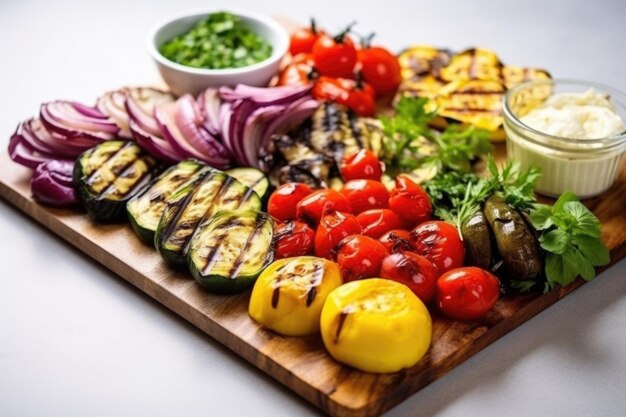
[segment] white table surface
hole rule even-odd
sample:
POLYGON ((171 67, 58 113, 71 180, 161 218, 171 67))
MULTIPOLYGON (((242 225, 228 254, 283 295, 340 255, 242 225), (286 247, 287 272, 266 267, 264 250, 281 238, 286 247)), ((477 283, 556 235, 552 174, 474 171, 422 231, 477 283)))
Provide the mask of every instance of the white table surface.
MULTIPOLYGON (((319 415, 319 411, 199 331, 3 202, 0 205, 0 416, 271 416, 319 415)), ((156 21, 187 9, 233 7, 247 8, 304 22, 314 15, 324 27, 334 30, 355 19, 361 32, 377 31, 379 42, 398 50, 410 43, 426 43, 457 48, 476 45, 495 49, 506 63, 543 66, 557 76, 601 81, 626 91, 624 42, 626 38, 626 1, 541 1, 491 2, 405 1, 369 2, 327 1, 292 2, 242 1, 214 2, 105 0, 92 2, 0 0, 0 142, 4 147, 17 122, 37 113, 40 102, 60 98, 91 102, 102 92, 124 85, 152 84, 159 78, 144 48, 145 34, 156 21)), ((389 412, 387 416, 626 416, 626 261, 622 261, 582 288, 489 347, 389 412)))

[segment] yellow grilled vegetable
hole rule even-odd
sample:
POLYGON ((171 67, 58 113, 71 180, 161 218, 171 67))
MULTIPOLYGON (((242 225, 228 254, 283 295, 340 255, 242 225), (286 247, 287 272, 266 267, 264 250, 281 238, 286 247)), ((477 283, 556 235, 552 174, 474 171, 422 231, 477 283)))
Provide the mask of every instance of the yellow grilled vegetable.
POLYGON ((423 357, 430 345, 432 334, 432 323, 427 309, 415 294, 405 285, 389 280, 376 278, 350 282, 336 289, 327 297, 321 316, 321 332, 324 343, 331 356, 338 361, 363 371, 379 373, 395 372, 414 365, 423 357))
POLYGON ((320 327, 320 314, 326 298, 331 291, 342 284, 341 273, 336 263, 324 259, 310 256, 303 256, 278 260, 270 265, 258 278, 251 295, 249 307, 249 313, 252 318, 261 324, 281 334, 289 336, 302 336, 318 332, 320 327))
MULTIPOLYGON (((403 81, 398 91, 397 101, 400 96, 423 97, 430 99, 428 110, 437 110, 438 116, 430 124, 437 129, 444 129, 448 123, 459 123, 473 125, 489 132, 491 140, 495 142, 504 140, 503 121, 501 105, 502 99, 507 90, 523 82, 539 79, 551 79, 549 72, 542 69, 503 65, 498 56, 492 51, 481 48, 471 48, 456 54, 429 46, 415 45, 402 52, 398 57, 403 81)), ((543 92, 532 93, 533 98, 540 100, 544 98, 543 92)))

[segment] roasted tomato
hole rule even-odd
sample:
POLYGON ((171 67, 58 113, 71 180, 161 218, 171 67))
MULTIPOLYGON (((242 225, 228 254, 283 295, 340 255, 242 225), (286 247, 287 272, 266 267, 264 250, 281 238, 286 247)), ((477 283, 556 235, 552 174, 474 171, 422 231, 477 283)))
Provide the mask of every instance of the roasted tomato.
POLYGON ((284 223, 280 223, 275 226, 273 239, 274 245, 274 255, 275 259, 307 255, 312 254, 313 251, 315 232, 308 224, 299 221, 291 220, 284 223))
POLYGON ((335 249, 335 258, 340 268, 344 282, 352 281, 364 278, 372 278, 377 276, 384 258, 388 255, 386 248, 378 241, 369 237, 361 235, 352 235, 342 239, 335 249))
POLYGON ((349 27, 341 33, 334 37, 324 34, 320 35, 314 44, 312 50, 315 66, 320 74, 332 77, 344 77, 348 78, 352 76, 355 65, 357 61, 357 52, 353 42, 347 35, 351 27, 349 27))
POLYGON ((424 256, 433 262, 439 269, 442 274, 454 268, 457 268, 463 265, 465 253, 464 246, 457 229, 449 223, 442 221, 429 221, 419 225, 411 232, 411 236, 416 252, 424 256))
POLYGON ((424 257, 413 252, 406 251, 391 254, 383 260, 379 275, 381 278, 390 279, 406 285, 425 303, 429 303, 435 294, 437 279, 439 275, 438 269, 431 261, 424 257))
POLYGON ((351 213, 351 207, 349 202, 344 195, 332 189, 323 189, 315 191, 300 201, 297 206, 297 218, 306 220, 315 224, 318 224, 326 210, 334 210, 346 213, 351 213))
POLYGON ((308 185, 301 183, 287 183, 278 187, 271 195, 268 201, 268 213, 273 217, 280 222, 296 219, 296 208, 298 203, 305 197, 312 193, 314 191, 308 185))
POLYGON ((381 182, 372 180, 350 180, 344 184, 341 192, 348 200, 352 209, 352 213, 357 214, 370 209, 387 208, 389 200, 389 193, 386 188, 381 182))
POLYGON ((318 31, 314 19, 311 19, 311 23, 309 27, 304 27, 297 30, 290 36, 290 46, 289 50, 291 55, 294 56, 301 53, 311 53, 313 49, 313 46, 320 36, 325 34, 323 31, 318 31))
POLYGON ((368 179, 380 181, 383 172, 382 165, 375 153, 366 149, 362 149, 356 153, 344 156, 340 166, 341 175, 344 181, 348 181, 358 179, 368 179))
POLYGON ((346 106, 352 110, 358 115, 364 117, 370 117, 374 115, 375 107, 375 94, 373 89, 368 84, 345 78, 337 78, 326 76, 319 76, 316 80, 311 94, 318 100, 335 102, 346 106))
POLYGON ((300 53, 292 58, 291 62, 281 69, 279 73, 276 85, 280 86, 291 85, 301 85, 310 83, 314 74, 314 68, 311 54, 305 53, 300 53))
POLYGON ((491 310, 498 300, 500 293, 500 282, 494 275, 487 271, 476 267, 464 267, 451 270, 441 276, 437 282, 436 302, 439 308, 443 313, 451 318, 459 320, 468 320, 481 317, 491 310))
POLYGON ((393 229, 397 229, 403 227, 403 222, 399 216, 389 209, 371 209, 358 214, 357 219, 363 229, 363 234, 370 237, 377 239, 387 232, 393 229))
POLYGON ((390 253, 394 253, 402 251, 409 251, 414 249, 411 236, 409 232, 405 230, 401 229, 396 229, 387 232, 380 236, 379 240, 387 249, 390 253))
POLYGON ((396 56, 383 47, 374 46, 374 47, 366 46, 358 51, 358 60, 361 66, 361 73, 364 80, 373 87, 378 95, 392 94, 396 91, 402 81, 401 72, 401 68, 397 60, 396 56))
POLYGON ((355 234, 361 234, 361 228, 355 217, 350 214, 337 211, 327 211, 321 219, 315 235, 315 240, 314 247, 316 256, 329 259, 331 258, 332 252, 339 243, 346 237, 355 234))
POLYGON ((414 182, 406 175, 400 175, 396 178, 395 187, 390 193, 389 208, 409 223, 414 224, 418 224, 430 218, 432 208, 430 200, 423 188, 414 182))

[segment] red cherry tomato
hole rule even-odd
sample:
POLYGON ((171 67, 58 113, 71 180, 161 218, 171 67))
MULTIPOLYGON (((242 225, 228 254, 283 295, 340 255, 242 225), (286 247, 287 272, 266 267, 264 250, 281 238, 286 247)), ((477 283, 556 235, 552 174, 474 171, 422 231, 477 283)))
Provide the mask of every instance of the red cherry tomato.
POLYGON ((346 181, 357 179, 369 179, 379 181, 382 175, 382 165, 375 153, 366 149, 361 149, 359 152, 349 155, 343 157, 340 169, 343 180, 346 181))
POLYGON ((383 208, 388 207, 389 193, 386 188, 381 182, 372 180, 350 180, 344 184, 341 192, 348 200, 352 209, 352 213, 357 214, 370 209, 383 208))
POLYGON ((280 222, 296 219, 296 208, 298 203, 305 197, 312 193, 314 191, 308 185, 301 183, 287 183, 278 187, 271 195, 268 201, 268 213, 280 222))
POLYGON ((431 202, 427 194, 423 188, 404 175, 400 175, 396 178, 395 187, 390 193, 389 208, 395 212, 408 222, 412 224, 416 224, 426 220, 430 217, 432 210, 431 202))
POLYGON ((448 317, 459 320, 469 320, 481 317, 491 310, 498 300, 500 293, 500 281, 494 275, 487 271, 476 267, 464 267, 451 270, 441 276, 437 282, 436 302, 439 308, 448 317))
POLYGON ((319 76, 315 82, 312 92, 313 97, 319 100, 335 102, 346 106, 355 112, 358 116, 369 117, 374 116, 375 106, 374 91, 370 86, 365 83, 358 83, 357 81, 345 78, 335 78, 327 76, 319 76))
POLYGON ((280 86, 291 85, 301 85, 311 83, 311 78, 314 72, 313 62, 311 54, 307 53, 300 53, 292 58, 291 62, 282 69, 280 71, 276 85, 280 86))
POLYGON ((387 232, 380 236, 379 240, 387 249, 390 253, 394 253, 404 251, 409 251, 413 250, 411 235, 408 231, 400 229, 395 229, 387 232))
POLYGON ((442 274, 454 268, 462 267, 465 254, 464 246, 457 229, 449 223, 442 221, 429 221, 419 225, 411 232, 411 236, 416 252, 426 257, 434 263, 439 269, 442 274))
POLYGON ((332 189, 320 189, 308 195, 299 202, 296 209, 298 219, 303 219, 317 225, 319 223, 326 210, 334 210, 346 213, 351 213, 351 207, 349 201, 340 193, 332 189))
POLYGON ((381 95, 394 93, 397 89, 402 81, 401 72, 401 68, 395 56, 385 48, 379 47, 367 47, 358 51, 358 60, 361 65, 361 73, 365 81, 373 87, 377 94, 381 95))
POLYGON ((357 219, 363 229, 363 234, 370 237, 377 239, 390 230, 397 229, 403 227, 403 222, 399 216, 389 209, 372 209, 363 212, 357 215, 357 219))
POLYGON ((321 75, 326 75, 332 77, 343 77, 348 78, 352 76, 355 65, 357 61, 357 52, 353 42, 350 38, 346 36, 349 29, 348 27, 344 32, 334 37, 324 34, 318 37, 313 46, 312 50, 315 66, 321 75))
POLYGON ((313 253, 313 248, 315 232, 308 224, 299 221, 292 220, 276 225, 274 229, 274 255, 276 259, 298 256, 309 255, 313 253))
POLYGON ((311 53, 313 49, 313 46, 319 37, 325 33, 322 31, 318 31, 315 24, 315 22, 312 18, 310 27, 304 27, 297 30, 290 36, 290 53, 294 56, 301 53, 311 53))
POLYGON ((333 251, 338 244, 346 237, 355 234, 361 234, 361 228, 355 217, 350 214, 337 211, 330 211, 321 218, 319 225, 316 231, 314 244, 315 256, 330 259, 333 251))
POLYGON ((384 259, 379 273, 380 277, 396 281, 406 285, 425 303, 429 303, 435 295, 437 280, 439 273, 438 269, 431 261, 424 257, 413 252, 406 251, 391 254, 384 259))
POLYGON ((335 249, 336 255, 335 259, 341 270, 343 283, 364 278, 368 278, 377 277, 384 258, 388 255, 386 248, 378 241, 369 237, 360 235, 352 235, 342 239, 335 249))

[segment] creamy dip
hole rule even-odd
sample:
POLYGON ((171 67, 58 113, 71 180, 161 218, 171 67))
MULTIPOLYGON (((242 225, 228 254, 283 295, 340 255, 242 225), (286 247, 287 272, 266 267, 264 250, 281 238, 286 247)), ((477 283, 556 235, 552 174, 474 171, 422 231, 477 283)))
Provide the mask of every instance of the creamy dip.
POLYGON ((524 123, 537 130, 550 135, 574 139, 598 139, 610 137, 625 131, 626 127, 608 97, 597 92, 592 88, 583 93, 562 93, 551 96, 542 104, 519 119, 524 123))

